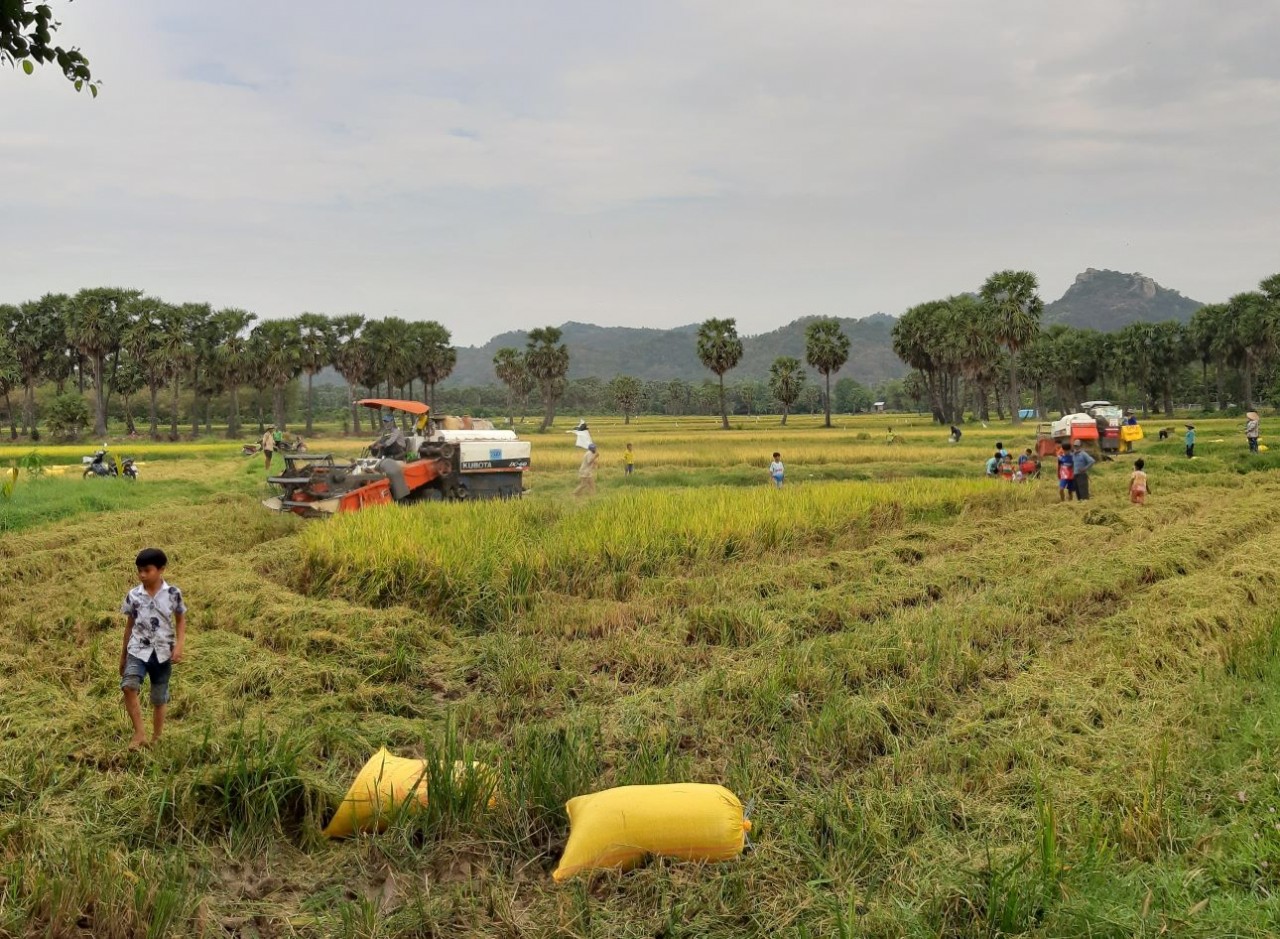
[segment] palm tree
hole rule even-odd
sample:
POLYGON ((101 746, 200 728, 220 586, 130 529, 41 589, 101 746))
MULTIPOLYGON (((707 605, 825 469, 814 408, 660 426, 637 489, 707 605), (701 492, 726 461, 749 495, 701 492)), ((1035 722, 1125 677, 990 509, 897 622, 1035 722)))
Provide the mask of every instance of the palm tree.
POLYGON ((1254 291, 1235 295, 1227 301, 1228 316, 1227 320, 1234 356, 1241 368, 1243 388, 1243 402, 1246 407, 1253 408, 1253 381, 1258 369, 1274 357, 1280 337, 1280 331, 1277 327, 1277 311, 1265 293, 1254 291))
POLYGON ((239 388, 251 379, 253 367, 253 349, 245 333, 257 317, 252 313, 238 308, 228 308, 219 311, 216 315, 223 337, 216 354, 217 373, 230 399, 227 434, 229 438, 238 437, 240 432, 240 415, 239 388))
POLYGON ((136 428, 133 416, 131 402, 133 396, 144 387, 145 379, 142 371, 132 359, 125 358, 112 372, 109 381, 111 391, 120 395, 126 423, 126 433, 131 436, 136 435, 136 428))
POLYGON ((527 395, 530 390, 530 376, 525 364, 524 357, 516 348, 504 347, 498 350, 493 359, 495 373, 508 390, 507 400, 511 426, 514 426, 514 410, 516 398, 522 394, 527 395))
POLYGON ((139 296, 141 292, 112 288, 83 289, 73 297, 67 306, 66 333, 72 348, 90 364, 93 373, 94 435, 100 437, 106 436, 108 380, 105 365, 108 358, 118 353, 122 337, 127 325, 126 307, 129 302, 139 296))
POLYGON ((1135 322, 1124 327, 1117 336, 1117 344, 1121 354, 1126 380, 1135 385, 1140 397, 1140 404, 1143 420, 1148 416, 1148 412, 1154 365, 1152 353, 1154 345, 1153 324, 1141 322, 1135 322))
POLYGON ((412 323, 410 330, 415 375, 424 383, 428 406, 435 410, 435 387, 451 373, 457 362, 457 353, 451 342, 451 332, 436 320, 412 323))
POLYGON ((363 335, 369 345, 369 363, 370 375, 375 376, 367 387, 374 388, 379 382, 385 382, 388 397, 394 397, 393 386, 403 389, 414 375, 409 346, 409 324, 399 317, 388 317, 378 320, 371 320, 364 327, 363 335))
POLYGON ((524 356, 525 366, 531 378, 537 382, 541 390, 545 416, 539 430, 546 431, 554 421, 556 403, 563 391, 570 361, 567 346, 561 342, 562 331, 555 327, 542 327, 533 330, 528 334, 527 347, 524 356))
POLYGON ((335 336, 332 363, 347 383, 353 433, 360 434, 360 421, 355 390, 357 381, 363 378, 369 367, 369 346, 361 334, 366 319, 358 314, 349 314, 335 318, 333 322, 335 336))
POLYGON ((200 398, 204 396, 205 412, 207 418, 212 396, 219 390, 220 384, 212 380, 216 366, 216 351, 220 338, 211 305, 207 303, 184 303, 178 308, 185 319, 191 346, 186 365, 192 396, 192 401, 190 417, 193 437, 198 436, 200 431, 200 398))
POLYGON ((170 419, 170 438, 176 440, 178 436, 179 402, 181 380, 193 357, 193 347, 189 319, 181 307, 160 302, 155 325, 156 329, 153 345, 148 354, 154 357, 172 391, 172 405, 170 419))
POLYGON ((960 401, 961 354, 955 339, 958 331, 955 321, 955 311, 951 300, 936 300, 917 305, 905 312, 893 329, 893 347, 896 355, 906 364, 920 372, 926 386, 934 419, 942 424, 957 424, 964 414, 960 401))
POLYGON ((313 432, 313 377, 331 363, 335 342, 333 323, 324 315, 304 312, 297 319, 299 334, 298 344, 299 358, 302 370, 307 376, 306 421, 306 435, 311 436, 313 432))
POLYGON ((9 305, 0 305, 0 396, 4 399, 10 430, 10 440, 16 440, 18 435, 13 404, 10 397, 12 390, 21 384, 21 376, 17 355, 10 338, 10 324, 19 312, 17 307, 9 305))
POLYGON ((273 417, 276 427, 282 431, 286 428, 287 418, 285 403, 285 389, 302 371, 301 337, 297 320, 277 319, 263 321, 250 333, 250 340, 255 350, 255 358, 261 378, 272 391, 273 417))
POLYGON ((1043 311, 1043 302, 1038 293, 1038 280, 1033 272, 1006 270, 992 274, 982 287, 980 295, 995 316, 995 334, 997 341, 1009 351, 1010 403, 1014 425, 1021 424, 1021 407, 1017 375, 1017 362, 1019 350, 1034 340, 1040 329, 1040 321, 1043 311))
POLYGON ((770 368, 769 386, 772 394, 782 405, 781 424, 785 426, 791 408, 799 398, 804 387, 805 375, 800 361, 796 357, 783 356, 775 359, 770 368))
POLYGON ((617 375, 609 382, 607 387, 610 396, 624 416, 624 425, 629 425, 631 417, 635 412, 641 399, 643 390, 640 382, 637 378, 627 375, 617 375))
POLYGON ((25 303, 9 316, 8 335, 17 363, 20 381, 24 388, 23 405, 23 431, 33 436, 37 433, 35 402, 35 388, 43 379, 52 377, 52 364, 65 344, 65 327, 64 312, 68 298, 61 294, 47 294, 39 300, 25 303))
POLYGON ((1172 390, 1174 379, 1192 359, 1194 352, 1185 327, 1176 321, 1170 320, 1154 324, 1150 334, 1153 384, 1159 388, 1164 413, 1170 417, 1173 413, 1172 390))
POLYGON ((149 390, 149 432, 152 438, 158 438, 158 391, 169 382, 169 368, 160 353, 162 334, 162 318, 167 308, 166 304, 156 298, 144 296, 132 301, 130 305, 130 325, 121 342, 134 367, 139 370, 144 384, 149 390))
POLYGON ((823 375, 825 380, 824 411, 824 426, 829 428, 831 424, 831 374, 839 370, 848 360, 850 345, 849 337, 843 333, 839 321, 833 318, 824 318, 811 323, 806 329, 806 361, 823 375))
POLYGON ((992 381, 1001 352, 997 321, 993 308, 970 296, 961 295, 948 298, 953 348, 966 382, 967 393, 972 393, 974 410, 981 422, 988 420, 988 387, 992 381))
POLYGON ((723 429, 729 429, 724 384, 724 374, 738 364, 743 354, 743 344, 737 333, 735 318, 711 318, 700 324, 697 334, 697 353, 703 365, 716 374, 719 380, 719 403, 723 429))

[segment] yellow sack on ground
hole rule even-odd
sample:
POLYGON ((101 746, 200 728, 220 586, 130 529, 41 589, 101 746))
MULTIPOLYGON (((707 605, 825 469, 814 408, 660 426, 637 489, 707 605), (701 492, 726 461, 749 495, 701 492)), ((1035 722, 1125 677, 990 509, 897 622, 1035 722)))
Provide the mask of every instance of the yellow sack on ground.
POLYGON ((687 783, 620 787, 573 798, 565 805, 570 821, 570 836, 554 878, 559 883, 584 870, 631 867, 649 853, 690 860, 716 861, 732 859, 742 852, 751 823, 744 816, 743 804, 730 790, 718 785, 687 783))
MULTIPOLYGON (((323 831, 324 836, 331 838, 347 837, 358 831, 383 831, 399 808, 412 800, 424 808, 428 800, 428 773, 425 759, 398 758, 382 747, 366 762, 345 796, 341 805, 323 831)), ((491 807, 495 801, 492 790, 497 783, 490 768, 480 763, 471 763, 473 777, 491 793, 488 802, 491 807)), ((454 777, 460 785, 467 777, 467 765, 458 760, 454 765, 454 777)))

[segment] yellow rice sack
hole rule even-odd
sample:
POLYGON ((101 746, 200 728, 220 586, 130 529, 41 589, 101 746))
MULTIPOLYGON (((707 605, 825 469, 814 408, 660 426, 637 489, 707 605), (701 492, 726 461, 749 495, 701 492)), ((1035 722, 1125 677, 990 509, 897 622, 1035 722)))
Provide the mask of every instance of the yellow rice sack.
MULTIPOLYGON (((425 759, 398 758, 382 747, 365 764, 345 795, 341 805, 323 831, 323 835, 330 838, 348 837, 357 831, 383 831, 399 808, 412 800, 425 808, 428 800, 428 777, 425 759)), ((479 763, 471 763, 471 771, 490 785, 494 782, 491 769, 479 763)), ((454 766, 454 778, 460 781, 465 777, 467 766, 459 760, 454 766)), ((495 801, 492 796, 489 801, 491 807, 495 801)))
POLYGON ((559 883, 584 870, 632 867, 648 853, 690 860, 721 861, 739 856, 752 823, 744 817, 743 803, 729 790, 719 785, 684 783, 674 784, 620 787, 573 798, 565 805, 570 821, 570 835, 559 865, 552 876, 559 883))

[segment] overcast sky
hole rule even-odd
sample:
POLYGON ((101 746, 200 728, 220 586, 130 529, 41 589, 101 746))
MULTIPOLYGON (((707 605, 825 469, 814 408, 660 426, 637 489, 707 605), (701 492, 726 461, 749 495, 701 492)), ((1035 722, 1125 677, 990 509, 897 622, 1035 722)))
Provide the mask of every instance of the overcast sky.
POLYGON ((440 319, 467 345, 504 330, 574 320, 613 325, 675 326, 714 316, 736 316, 742 333, 763 332, 803 315, 897 313, 915 302, 976 287, 994 268, 1031 268, 1052 300, 1087 266, 1143 272, 1197 300, 1217 301, 1280 270, 1280 2, 1273 0, 1076 0, 1060 3, 1001 0, 728 0, 376 2, 229 0, 85 0, 55 3, 63 41, 81 46, 104 87, 94 101, 52 72, 0 71, 0 164, 4 171, 0 302, 97 285, 138 286, 172 301, 201 300, 279 317, 307 310, 440 319))

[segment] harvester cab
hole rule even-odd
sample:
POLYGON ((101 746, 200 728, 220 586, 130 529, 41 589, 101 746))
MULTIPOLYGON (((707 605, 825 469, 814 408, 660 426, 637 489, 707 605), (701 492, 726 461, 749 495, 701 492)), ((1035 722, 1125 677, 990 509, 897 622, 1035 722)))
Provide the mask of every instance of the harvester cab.
POLYGON ((266 508, 308 516, 357 511, 370 505, 424 501, 519 498, 523 492, 523 474, 530 464, 531 445, 512 432, 493 429, 492 422, 450 417, 434 420, 426 403, 392 399, 363 399, 358 404, 388 414, 383 418, 381 435, 354 462, 339 462, 330 454, 285 454, 285 473, 267 481, 280 488, 280 495, 264 501, 266 508), (406 435, 396 420, 397 413, 414 416, 411 432, 406 435))

